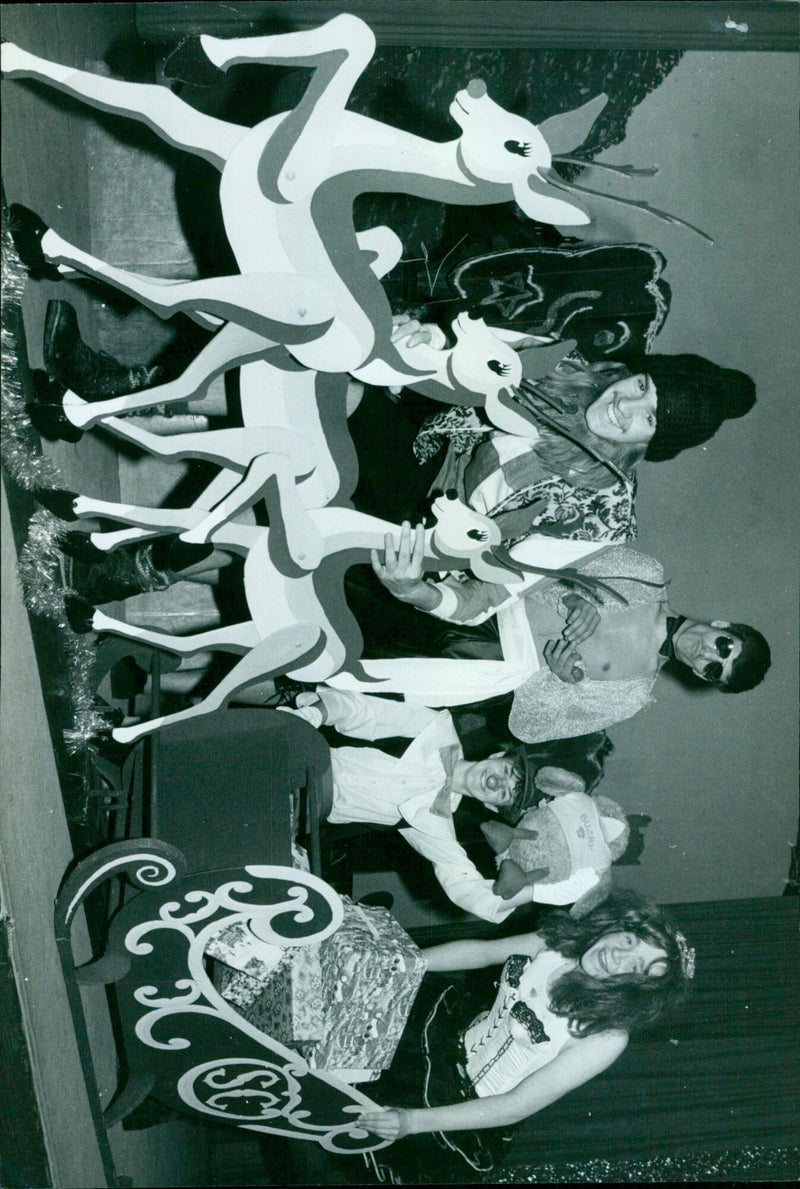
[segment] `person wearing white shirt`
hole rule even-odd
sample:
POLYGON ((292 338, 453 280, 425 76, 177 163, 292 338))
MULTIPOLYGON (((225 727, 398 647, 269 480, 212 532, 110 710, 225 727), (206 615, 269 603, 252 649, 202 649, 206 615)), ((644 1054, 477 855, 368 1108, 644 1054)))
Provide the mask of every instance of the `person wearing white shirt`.
POLYGON ((571 904, 596 882, 596 872, 586 869, 557 884, 538 884, 525 888, 510 900, 494 893, 492 881, 482 876, 457 838, 453 817, 463 797, 472 797, 513 823, 535 802, 534 774, 524 747, 494 753, 483 760, 466 761, 449 711, 352 692, 321 688, 314 693, 299 694, 296 709, 287 711, 303 717, 314 726, 331 725, 344 734, 367 740, 403 736, 413 739, 399 760, 375 747, 337 747, 331 749, 333 799, 326 818, 332 824, 360 822, 399 827, 399 832, 418 853, 433 863, 435 874, 448 897, 460 908, 493 923, 500 923, 516 908, 532 900, 552 904, 571 904))

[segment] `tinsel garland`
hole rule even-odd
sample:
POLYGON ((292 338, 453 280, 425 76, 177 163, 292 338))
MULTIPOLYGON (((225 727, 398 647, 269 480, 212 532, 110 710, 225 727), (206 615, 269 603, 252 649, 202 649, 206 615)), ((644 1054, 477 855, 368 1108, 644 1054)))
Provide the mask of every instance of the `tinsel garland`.
MULTIPOLYGON (((27 539, 18 559, 18 575, 27 609, 33 614, 52 620, 60 629, 73 712, 73 727, 63 733, 68 752, 75 754, 89 747, 92 739, 108 724, 95 707, 95 649, 93 643, 70 630, 65 612, 64 600, 67 593, 73 593, 62 581, 59 541, 66 528, 65 523, 43 508, 32 515, 27 539)), ((20 261, 4 219, 2 230, 2 307, 0 321, 2 336, 2 357, 0 365, 0 457, 9 476, 24 490, 58 487, 61 481, 59 470, 40 452, 39 439, 26 414, 19 362, 19 348, 23 328, 21 301, 28 273, 20 261)))
POLYGON ((58 471, 39 449, 39 438, 26 415, 19 363, 19 345, 22 335, 22 320, 21 299, 28 273, 19 259, 5 221, 2 230, 2 309, 0 319, 1 346, 0 369, 0 456, 8 473, 20 487, 28 491, 57 485, 58 471))
POLYGON ((34 513, 29 524, 28 536, 18 558, 18 575, 26 607, 31 613, 51 620, 59 627, 73 712, 73 727, 63 732, 66 748, 73 755, 90 747, 92 738, 107 726, 105 718, 95 707, 95 648, 91 638, 74 633, 68 623, 65 611, 65 596, 73 591, 62 579, 61 565, 63 556, 58 544, 66 529, 65 523, 44 508, 34 513))
POLYGON ((760 1145, 751 1145, 740 1150, 724 1150, 720 1152, 704 1152, 678 1156, 659 1156, 634 1160, 604 1160, 598 1159, 565 1163, 543 1163, 516 1165, 494 1173, 488 1179, 492 1184, 547 1183, 555 1184, 576 1183, 718 1182, 771 1179, 778 1181, 794 1181, 800 1174, 800 1148, 772 1148, 760 1145))

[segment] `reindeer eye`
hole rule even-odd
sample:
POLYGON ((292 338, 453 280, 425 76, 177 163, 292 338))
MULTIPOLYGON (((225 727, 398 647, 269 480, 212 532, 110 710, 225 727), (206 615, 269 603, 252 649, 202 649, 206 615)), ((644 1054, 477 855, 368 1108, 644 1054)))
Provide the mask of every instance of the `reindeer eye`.
POLYGON ((500 376, 507 376, 510 370, 510 366, 494 359, 487 362, 487 366, 492 372, 500 376))
POLYGON ((488 530, 478 528, 474 528, 467 531, 467 537, 473 540, 484 541, 488 539, 488 530))
POLYGON ((509 152, 525 157, 529 156, 531 152, 531 144, 513 140, 504 141, 504 148, 509 152))

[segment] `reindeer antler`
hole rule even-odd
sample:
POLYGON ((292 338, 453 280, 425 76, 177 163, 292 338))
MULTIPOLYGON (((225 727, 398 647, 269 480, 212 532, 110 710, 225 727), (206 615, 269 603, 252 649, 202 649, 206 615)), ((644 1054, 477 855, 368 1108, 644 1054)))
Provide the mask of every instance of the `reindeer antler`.
POLYGON ((492 548, 489 552, 496 561, 509 569, 518 573, 535 573, 561 581, 596 598, 598 592, 602 591, 623 605, 628 607, 628 600, 607 583, 595 576, 582 574, 572 566, 557 569, 525 563, 513 558, 508 548, 502 544, 492 548))

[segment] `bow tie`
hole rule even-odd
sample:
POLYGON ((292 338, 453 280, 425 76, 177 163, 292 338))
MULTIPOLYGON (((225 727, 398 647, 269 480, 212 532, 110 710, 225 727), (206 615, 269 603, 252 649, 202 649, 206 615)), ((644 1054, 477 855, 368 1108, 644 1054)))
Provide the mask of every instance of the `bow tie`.
POLYGON ((664 641, 659 649, 659 655, 665 657, 670 660, 674 660, 673 638, 677 630, 686 620, 686 616, 667 616, 666 629, 666 636, 664 641))
POLYGON ((451 804, 452 784, 456 763, 461 757, 461 748, 457 743, 440 749, 440 759, 446 775, 445 783, 437 794, 431 807, 431 814, 448 819, 452 818, 452 808, 451 804))

